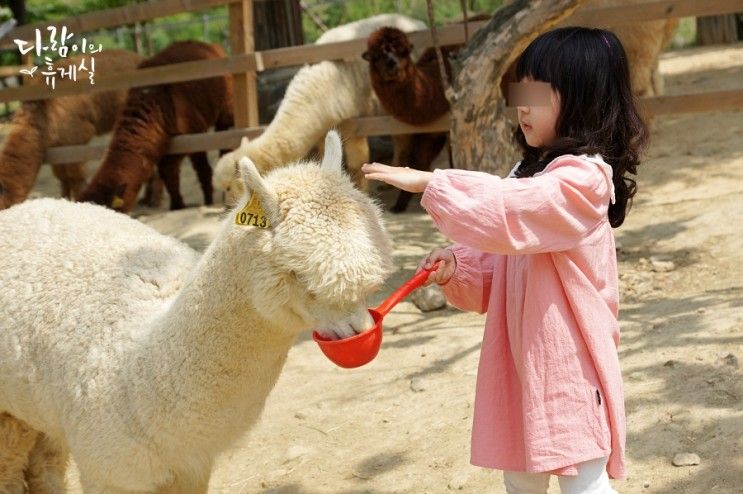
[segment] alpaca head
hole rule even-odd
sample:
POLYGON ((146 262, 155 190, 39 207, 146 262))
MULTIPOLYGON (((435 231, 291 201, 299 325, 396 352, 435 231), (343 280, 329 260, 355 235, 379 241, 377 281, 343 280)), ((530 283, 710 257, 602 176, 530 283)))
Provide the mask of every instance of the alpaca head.
POLYGON ((245 235, 251 235, 255 241, 252 248, 260 253, 260 272, 253 275, 257 286, 252 287, 255 307, 266 312, 266 316, 296 330, 332 327, 337 320, 355 320, 359 332, 372 324, 367 312, 367 296, 380 289, 391 269, 391 243, 383 225, 380 208, 365 194, 356 189, 349 178, 342 170, 342 153, 340 137, 334 130, 327 134, 323 162, 301 162, 273 170, 263 178, 248 157, 240 158, 240 169, 246 193, 231 217, 234 223, 248 219, 240 213, 251 214, 251 204, 257 199, 262 209, 260 218, 249 223, 254 226, 234 226, 245 235))
POLYGON ((413 47, 405 33, 397 28, 384 27, 372 32, 367 41, 367 51, 363 53, 362 57, 369 62, 371 71, 386 81, 400 81, 404 79, 408 71, 414 64, 410 57, 413 47))
POLYGON ((238 163, 240 158, 248 155, 249 139, 243 136, 240 146, 234 150, 223 155, 218 160, 213 173, 212 182, 215 190, 221 190, 225 192, 225 203, 229 205, 235 204, 244 193, 243 187, 243 183, 238 174, 238 163))

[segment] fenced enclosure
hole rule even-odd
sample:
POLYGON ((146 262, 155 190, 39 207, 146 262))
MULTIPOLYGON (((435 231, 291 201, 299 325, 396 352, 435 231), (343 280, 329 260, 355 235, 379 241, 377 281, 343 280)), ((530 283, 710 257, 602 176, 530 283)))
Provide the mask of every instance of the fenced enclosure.
MULTIPOLYGON (((365 39, 318 45, 305 45, 263 50, 256 50, 254 39, 254 4, 261 0, 195 0, 185 3, 173 0, 161 0, 91 13, 50 23, 24 25, 13 30, 0 42, 0 47, 12 45, 14 39, 33 40, 37 29, 66 26, 69 31, 80 34, 106 28, 117 28, 186 11, 197 11, 220 6, 228 6, 231 55, 222 59, 174 64, 97 77, 94 85, 68 82, 58 84, 53 92, 43 84, 0 89, 0 103, 15 101, 29 101, 68 95, 186 81, 230 74, 235 78, 235 128, 231 130, 178 136, 173 139, 168 153, 173 154, 237 147, 242 136, 254 136, 260 134, 256 74, 269 69, 315 63, 324 60, 340 60, 358 58, 367 45, 365 39)), ((602 8, 587 6, 576 11, 565 23, 598 27, 608 27, 650 20, 692 16, 704 16, 733 13, 743 10, 743 0, 713 0, 701 3, 690 0, 665 0, 602 8)), ((723 110, 743 108, 743 89, 642 98, 642 107, 652 115, 723 110)), ((388 116, 351 119, 342 124, 344 131, 359 136, 391 135, 449 130, 449 116, 425 126, 410 126, 388 116)), ((49 164, 60 164, 102 158, 106 148, 105 144, 78 146, 67 146, 48 149, 45 160, 49 164)), ((462 23, 438 28, 439 43, 444 46, 465 42, 465 30, 462 23)), ((432 46, 431 34, 427 30, 409 34, 412 43, 419 48, 432 46)), ((469 22, 469 31, 473 32, 484 25, 486 21, 469 22)), ((3 68, 4 75, 17 70, 21 67, 3 68)))

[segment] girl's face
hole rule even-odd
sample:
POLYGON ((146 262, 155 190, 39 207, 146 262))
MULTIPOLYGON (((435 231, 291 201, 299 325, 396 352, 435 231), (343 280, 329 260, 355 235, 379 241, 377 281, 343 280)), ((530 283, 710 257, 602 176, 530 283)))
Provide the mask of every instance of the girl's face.
MULTIPOLYGON (((550 144, 556 138, 556 132, 555 128, 560 108, 560 98, 558 92, 550 88, 549 105, 529 106, 517 106, 519 124, 528 145, 537 148, 542 148, 550 144)), ((534 81, 528 77, 521 80, 526 83, 534 81)))

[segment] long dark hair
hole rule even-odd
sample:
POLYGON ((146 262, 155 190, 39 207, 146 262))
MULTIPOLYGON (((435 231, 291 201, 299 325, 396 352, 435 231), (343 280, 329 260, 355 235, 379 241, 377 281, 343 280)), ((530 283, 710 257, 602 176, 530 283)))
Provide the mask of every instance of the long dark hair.
POLYGON ((517 177, 527 177, 543 170, 550 161, 563 154, 600 154, 612 168, 616 202, 609 206, 608 216, 612 227, 621 226, 637 189, 635 180, 625 175, 636 175, 641 153, 647 142, 647 129, 636 108, 630 86, 629 70, 626 54, 618 38, 611 31, 579 27, 566 27, 549 31, 539 36, 526 48, 517 61, 516 76, 519 81, 526 77, 550 84, 560 95, 560 112, 555 125, 556 139, 548 146, 539 149, 529 146, 521 129, 517 126, 513 134, 523 153, 522 163, 516 173, 517 177))

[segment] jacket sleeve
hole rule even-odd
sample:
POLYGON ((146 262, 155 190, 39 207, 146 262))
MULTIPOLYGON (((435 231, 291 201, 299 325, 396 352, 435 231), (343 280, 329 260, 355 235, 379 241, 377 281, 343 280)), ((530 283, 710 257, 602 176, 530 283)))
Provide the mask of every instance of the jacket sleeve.
POLYGON ((441 286, 446 297, 450 302, 461 310, 482 313, 486 313, 491 294, 493 273, 499 257, 503 257, 496 254, 483 253, 462 245, 455 244, 449 248, 456 260, 456 269, 449 281, 441 286))
POLYGON ((607 211, 612 190, 611 169, 607 164, 605 169, 595 163, 572 156, 564 156, 551 163, 542 174, 527 178, 502 178, 487 173, 453 169, 449 170, 436 170, 423 195, 421 203, 431 216, 439 230, 455 242, 481 251, 508 255, 563 251, 575 246, 607 218, 607 211))

